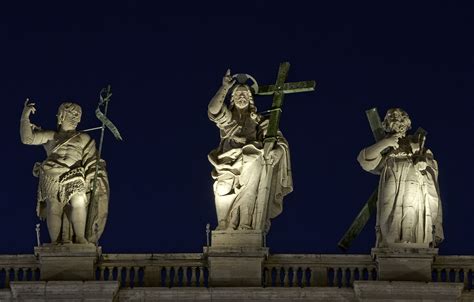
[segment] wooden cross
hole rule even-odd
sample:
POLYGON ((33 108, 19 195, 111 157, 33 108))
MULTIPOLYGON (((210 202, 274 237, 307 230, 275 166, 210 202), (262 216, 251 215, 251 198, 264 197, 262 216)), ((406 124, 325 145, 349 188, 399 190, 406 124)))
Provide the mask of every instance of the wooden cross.
POLYGON ((285 94, 314 91, 315 85, 316 85, 315 81, 306 81, 289 83, 285 83, 290 66, 290 62, 284 62, 280 64, 276 82, 274 85, 262 86, 258 89, 257 95, 273 95, 273 100, 272 107, 270 110, 270 118, 268 127, 264 141, 264 148, 265 168, 262 176, 266 178, 267 183, 259 188, 256 207, 257 215, 256 214, 257 219, 255 229, 263 231, 268 213, 268 207, 270 190, 272 181, 273 169, 272 164, 267 156, 272 149, 277 139, 277 136, 282 110, 283 100, 285 94))

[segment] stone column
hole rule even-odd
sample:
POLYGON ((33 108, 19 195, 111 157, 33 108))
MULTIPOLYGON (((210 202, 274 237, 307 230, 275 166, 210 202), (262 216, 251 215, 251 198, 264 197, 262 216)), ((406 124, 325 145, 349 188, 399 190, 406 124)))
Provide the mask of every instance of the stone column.
POLYGON ((263 235, 261 231, 247 230, 248 231, 234 230, 228 230, 224 231, 212 231, 212 239, 210 248, 203 251, 207 254, 209 267, 209 284, 214 287, 219 286, 237 287, 252 286, 262 286, 262 281, 263 263, 268 253, 268 248, 263 248, 263 235))
POLYGON ((50 281, 54 280, 61 281, 84 281, 95 280, 95 265, 101 254, 101 248, 91 244, 68 244, 60 245, 46 244, 39 247, 35 247, 35 254, 39 258, 40 268, 40 279, 43 281, 50 281))
POLYGON ((419 281, 428 282, 432 281, 432 265, 435 257, 438 253, 438 249, 434 248, 413 248, 398 246, 400 247, 374 248, 372 250, 372 255, 376 261, 378 280, 385 281, 419 281))

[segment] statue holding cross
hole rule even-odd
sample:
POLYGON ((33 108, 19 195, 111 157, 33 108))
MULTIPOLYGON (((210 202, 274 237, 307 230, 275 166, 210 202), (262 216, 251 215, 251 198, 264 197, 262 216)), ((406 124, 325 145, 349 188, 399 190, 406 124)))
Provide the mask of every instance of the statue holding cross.
MULTIPOLYGON (((435 247, 443 240, 442 209, 438 184, 438 166, 432 152, 425 148, 426 132, 420 128, 412 135, 407 135, 407 131, 411 128, 411 121, 407 113, 399 108, 393 108, 388 111, 382 124, 375 109, 367 112, 377 143, 363 149, 359 154, 357 159, 364 170, 380 176, 378 191, 374 193, 376 204, 370 207, 376 206, 376 247, 395 247, 399 246, 424 248, 435 247)), ((358 224, 353 224, 353 228, 357 228, 358 224)), ((347 245, 348 241, 340 241, 347 245)))
POLYGON ((270 224, 270 220, 282 212, 283 197, 293 190, 289 146, 279 129, 279 123, 284 94, 314 90, 315 82, 311 81, 294 83, 285 83, 290 64, 286 62, 280 65, 276 84, 260 87, 251 76, 240 74, 232 76, 229 69, 223 78, 222 85, 208 105, 208 115, 211 121, 215 122, 220 131, 221 140, 218 148, 212 150, 208 156, 209 160, 213 166, 212 176, 214 180, 213 188, 218 222, 217 230, 251 230, 268 231, 270 224), (258 113, 254 100, 255 95, 270 95, 274 97, 269 119, 258 113), (225 104, 226 95, 231 94, 229 106, 225 104), (254 82, 250 87, 247 83, 248 79, 254 82))

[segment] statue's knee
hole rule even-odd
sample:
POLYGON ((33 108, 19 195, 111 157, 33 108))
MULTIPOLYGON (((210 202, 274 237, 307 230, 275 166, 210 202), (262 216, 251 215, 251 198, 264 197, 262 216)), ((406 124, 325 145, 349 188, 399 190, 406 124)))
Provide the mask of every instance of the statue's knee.
POLYGON ((70 204, 72 208, 82 208, 86 207, 87 199, 85 195, 86 194, 80 193, 82 194, 76 194, 71 197, 70 204))

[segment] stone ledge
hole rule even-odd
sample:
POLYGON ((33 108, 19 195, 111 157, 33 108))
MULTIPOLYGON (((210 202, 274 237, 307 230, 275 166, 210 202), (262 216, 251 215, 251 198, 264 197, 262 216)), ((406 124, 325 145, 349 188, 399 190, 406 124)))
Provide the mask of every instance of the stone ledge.
POLYGON ((440 283, 426 282, 404 281, 354 281, 354 289, 355 295, 359 301, 458 301, 461 297, 464 285, 461 283, 440 283))
POLYGON ((138 301, 162 301, 166 302, 171 301, 201 301, 218 302, 220 301, 231 302, 278 301, 298 301, 305 302, 314 301, 337 302, 349 302, 356 301, 352 288, 263 288, 247 287, 220 287, 218 288, 147 288, 121 289, 118 296, 119 301, 133 302, 138 301))

